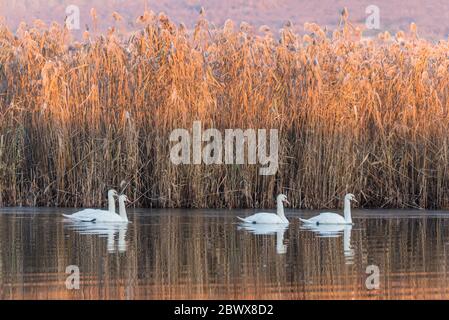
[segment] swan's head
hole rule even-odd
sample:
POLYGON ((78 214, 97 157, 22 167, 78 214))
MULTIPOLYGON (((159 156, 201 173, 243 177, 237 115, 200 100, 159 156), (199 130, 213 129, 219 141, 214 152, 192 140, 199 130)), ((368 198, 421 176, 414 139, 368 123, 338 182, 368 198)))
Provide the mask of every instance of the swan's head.
POLYGON ((129 202, 130 202, 130 201, 126 195, 125 194, 121 194, 119 197, 119 201, 123 201, 124 203, 129 202))
POLYGON ((116 190, 112 189, 108 191, 108 197, 113 197, 118 196, 118 194, 116 190))
POLYGON ((358 202, 353 194, 349 193, 345 195, 345 200, 351 201, 358 202))
POLYGON ((287 196, 283 194, 279 194, 277 197, 277 201, 279 204, 279 202, 283 203, 290 204, 287 199, 287 196))

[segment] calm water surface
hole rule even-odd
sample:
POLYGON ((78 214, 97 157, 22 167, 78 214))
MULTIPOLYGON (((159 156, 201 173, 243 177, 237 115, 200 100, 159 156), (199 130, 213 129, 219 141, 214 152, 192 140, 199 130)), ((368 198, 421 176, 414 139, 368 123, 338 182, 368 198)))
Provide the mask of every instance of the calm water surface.
POLYGON ((255 211, 179 210, 129 210, 130 224, 126 226, 70 222, 59 215, 76 211, 69 209, 0 209, 0 299, 272 299, 408 299, 412 298, 449 299, 449 212, 359 210, 354 212, 354 227, 303 229, 295 216, 309 217, 313 212, 288 211, 287 216, 292 222, 288 228, 261 226, 244 227, 237 222, 236 215, 245 216, 255 211), (67 290, 65 283, 67 277, 66 268, 72 264, 80 267, 80 290, 67 290), (370 265, 378 265, 380 273, 380 289, 367 291, 365 283, 367 277, 366 268, 370 265))

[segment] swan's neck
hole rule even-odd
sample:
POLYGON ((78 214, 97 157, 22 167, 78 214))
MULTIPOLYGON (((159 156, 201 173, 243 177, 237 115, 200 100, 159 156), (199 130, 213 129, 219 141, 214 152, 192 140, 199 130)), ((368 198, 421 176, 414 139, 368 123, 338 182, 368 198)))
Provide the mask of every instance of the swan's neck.
POLYGON ((286 219, 284 212, 284 208, 283 203, 281 200, 278 200, 277 203, 277 215, 282 218, 285 219, 286 219))
POLYGON ((352 223, 351 210, 351 203, 349 199, 345 199, 344 204, 344 218, 346 223, 352 223))
POLYGON ((108 211, 111 212, 116 213, 115 202, 114 196, 112 195, 108 195, 108 211))
POLYGON ((120 200, 119 203, 119 212, 120 216, 124 221, 128 221, 126 210, 126 208, 124 200, 120 200))

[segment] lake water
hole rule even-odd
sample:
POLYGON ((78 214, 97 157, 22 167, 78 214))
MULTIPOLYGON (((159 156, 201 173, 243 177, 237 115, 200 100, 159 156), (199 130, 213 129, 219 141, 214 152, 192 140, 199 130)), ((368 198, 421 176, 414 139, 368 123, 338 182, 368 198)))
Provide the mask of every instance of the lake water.
POLYGON ((72 213, 76 209, 0 209, 0 299, 287 299, 449 299, 449 212, 365 210, 353 210, 353 227, 304 230, 295 216, 310 217, 313 211, 286 211, 291 223, 287 229, 275 227, 242 228, 235 215, 245 216, 255 211, 251 210, 222 211, 218 210, 129 210, 129 217, 132 223, 126 226, 89 223, 72 223, 61 217, 61 213, 72 213), (79 289, 68 290, 66 284, 68 266, 78 266, 80 273, 79 289), (379 289, 374 289, 376 267, 379 271, 379 289))

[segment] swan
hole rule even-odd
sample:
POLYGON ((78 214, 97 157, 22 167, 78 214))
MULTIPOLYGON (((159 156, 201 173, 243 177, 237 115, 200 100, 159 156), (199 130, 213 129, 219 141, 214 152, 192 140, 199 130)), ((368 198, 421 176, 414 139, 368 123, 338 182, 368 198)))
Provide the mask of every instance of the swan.
POLYGON ((113 214, 116 215, 115 203, 115 199, 114 197, 118 195, 117 191, 113 189, 112 189, 108 191, 108 210, 96 209, 85 209, 70 215, 63 214, 64 217, 74 220, 78 221, 87 222, 93 222, 97 221, 95 218, 96 215, 106 214, 107 215, 113 214))
POLYGON ((259 224, 288 224, 289 222, 284 214, 284 210, 283 203, 290 204, 287 200, 287 196, 282 194, 277 196, 277 214, 271 213, 258 213, 245 218, 237 217, 237 218, 246 223, 259 224))
POLYGON ((125 201, 129 201, 126 195, 123 194, 118 197, 119 199, 119 215, 113 212, 102 210, 88 209, 75 213, 71 215, 64 215, 64 216, 74 220, 86 222, 100 222, 123 223, 127 223, 128 221, 126 210, 125 201))
POLYGON ((345 195, 344 202, 344 217, 338 214, 329 212, 321 213, 320 215, 313 217, 309 219, 305 219, 299 218, 304 224, 310 225, 333 224, 352 224, 351 211, 351 201, 357 202, 353 194, 350 193, 345 195))
POLYGON ((87 215, 92 218, 94 222, 101 222, 122 223, 128 223, 128 221, 125 202, 129 201, 126 195, 122 194, 118 196, 119 208, 119 212, 118 216, 114 211, 114 213, 110 212, 105 212, 107 213, 102 212, 98 213, 99 212, 92 212, 94 213, 87 215))

